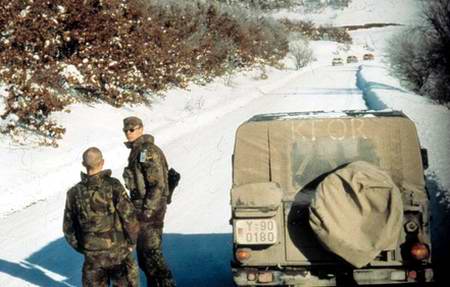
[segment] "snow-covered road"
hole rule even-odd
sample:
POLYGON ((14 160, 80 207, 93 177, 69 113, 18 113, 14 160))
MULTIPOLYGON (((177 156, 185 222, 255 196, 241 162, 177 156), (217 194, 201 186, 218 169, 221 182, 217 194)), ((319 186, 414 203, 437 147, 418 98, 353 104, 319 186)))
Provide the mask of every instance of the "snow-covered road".
MULTIPOLYGON (((203 124, 185 131, 186 123, 182 121, 166 129, 162 128, 155 134, 156 140, 167 154, 171 163, 183 176, 167 215, 164 240, 165 253, 179 286, 231 286, 231 278, 229 266, 232 251, 229 221, 230 216, 229 199, 229 191, 231 184, 231 156, 233 149, 235 131, 240 124, 254 115, 259 113, 324 110, 324 111, 366 108, 362 93, 356 86, 357 65, 335 67, 327 66, 307 69, 301 72, 289 71, 289 81, 281 88, 271 88, 259 89, 257 84, 248 90, 253 99, 241 105, 231 105, 233 109, 203 124)), ((63 191, 56 195, 6 217, 0 220, 0 286, 80 286, 80 268, 82 259, 63 240, 61 230, 61 222, 65 196, 63 191)), ((105 153, 106 161, 109 162, 108 154, 126 152, 123 146, 115 146, 105 153)), ((120 175, 120 164, 113 164, 113 175, 120 175)), ((185 121, 199 121, 194 117, 185 121)))

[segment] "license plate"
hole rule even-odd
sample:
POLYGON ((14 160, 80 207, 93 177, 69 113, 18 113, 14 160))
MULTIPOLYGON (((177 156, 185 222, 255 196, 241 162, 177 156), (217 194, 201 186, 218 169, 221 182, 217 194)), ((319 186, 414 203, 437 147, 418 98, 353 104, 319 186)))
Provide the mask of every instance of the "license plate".
POLYGON ((235 227, 234 231, 235 237, 235 242, 239 244, 255 245, 264 244, 273 244, 277 242, 277 230, 276 221, 273 219, 253 219, 249 220, 235 220, 235 227))

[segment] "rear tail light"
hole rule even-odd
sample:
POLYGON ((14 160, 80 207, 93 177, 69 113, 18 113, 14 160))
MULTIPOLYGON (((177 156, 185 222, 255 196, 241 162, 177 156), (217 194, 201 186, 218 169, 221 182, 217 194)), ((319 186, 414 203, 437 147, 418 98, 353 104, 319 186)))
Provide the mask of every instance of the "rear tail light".
POLYGON ((245 248, 241 248, 236 250, 235 255, 236 260, 240 261, 241 262, 247 261, 251 256, 251 254, 250 249, 245 248))
POLYGON ((411 250, 411 255, 414 259, 419 260, 423 260, 428 258, 430 254, 429 253, 429 249, 427 245, 422 243, 416 243, 412 245, 411 250))
POLYGON ((409 271, 408 272, 408 278, 413 279, 413 280, 417 279, 417 272, 413 270, 409 271))

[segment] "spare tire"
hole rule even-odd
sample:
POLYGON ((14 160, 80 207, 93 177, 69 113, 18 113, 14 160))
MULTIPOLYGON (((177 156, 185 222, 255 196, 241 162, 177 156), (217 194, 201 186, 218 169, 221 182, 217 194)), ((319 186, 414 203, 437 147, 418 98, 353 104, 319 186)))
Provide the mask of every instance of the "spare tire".
POLYGON ((400 192, 388 174, 372 164, 362 161, 356 161, 327 175, 317 188, 309 209, 309 224, 323 245, 332 252, 338 255, 357 268, 367 265, 383 250, 395 249, 398 243, 403 219, 403 205, 400 192))

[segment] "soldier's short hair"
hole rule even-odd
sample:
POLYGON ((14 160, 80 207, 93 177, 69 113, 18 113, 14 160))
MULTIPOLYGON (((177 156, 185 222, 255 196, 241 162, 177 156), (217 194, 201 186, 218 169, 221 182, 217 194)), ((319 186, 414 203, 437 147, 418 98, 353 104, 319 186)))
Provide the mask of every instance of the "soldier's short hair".
POLYGON ((85 167, 90 169, 98 167, 102 162, 103 161, 103 157, 101 151, 96 147, 89 147, 83 154, 83 164, 85 167))

